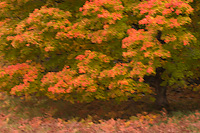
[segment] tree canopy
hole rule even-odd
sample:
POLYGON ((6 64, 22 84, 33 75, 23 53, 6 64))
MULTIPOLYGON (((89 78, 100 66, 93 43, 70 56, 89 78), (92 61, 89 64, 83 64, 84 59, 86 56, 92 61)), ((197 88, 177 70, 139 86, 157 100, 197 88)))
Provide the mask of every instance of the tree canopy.
MULTIPOLYGON (((111 99, 115 99, 121 101, 131 98, 135 100, 142 98, 145 95, 156 93, 157 95, 156 99, 159 104, 167 104, 165 97, 166 87, 187 87, 194 83, 200 76, 199 70, 200 66, 199 57, 200 59, 199 34, 199 14, 200 16, 199 2, 190 0, 95 0, 87 1, 83 0, 0 0, 0 48, 3 59, 9 62, 7 66, 2 66, 0 78, 1 90, 19 96, 30 96, 45 95, 53 99, 62 99, 73 102, 89 102, 96 99, 106 100, 111 99)), ((198 90, 198 84, 195 88, 198 90)))

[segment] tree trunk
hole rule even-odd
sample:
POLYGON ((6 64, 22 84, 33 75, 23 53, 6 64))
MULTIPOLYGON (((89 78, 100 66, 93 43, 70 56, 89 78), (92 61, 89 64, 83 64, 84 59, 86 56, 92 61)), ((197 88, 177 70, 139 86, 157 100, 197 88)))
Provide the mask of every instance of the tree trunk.
POLYGON ((167 93, 167 87, 162 86, 158 85, 159 86, 155 87, 156 95, 155 99, 156 97, 155 105, 157 109, 161 109, 164 108, 168 110, 169 108, 169 104, 167 98, 166 91, 167 93))
POLYGON ((167 93, 167 87, 165 86, 160 86, 160 85, 163 81, 161 77, 162 74, 165 70, 162 68, 160 67, 156 69, 156 75, 146 76, 145 78, 145 82, 147 82, 151 87, 155 88, 155 92, 156 94, 155 99, 156 97, 155 104, 155 108, 161 110, 159 109, 165 108, 167 111, 169 108, 169 104, 167 98, 166 91, 167 93))
POLYGON ((164 69, 162 68, 157 68, 155 78, 155 84, 154 86, 156 95, 155 98, 156 98, 155 103, 156 108, 159 109, 165 108, 167 111, 169 108, 169 104, 167 98, 167 88, 166 86, 162 86, 160 85, 163 81, 161 77, 161 76, 164 71, 164 69))

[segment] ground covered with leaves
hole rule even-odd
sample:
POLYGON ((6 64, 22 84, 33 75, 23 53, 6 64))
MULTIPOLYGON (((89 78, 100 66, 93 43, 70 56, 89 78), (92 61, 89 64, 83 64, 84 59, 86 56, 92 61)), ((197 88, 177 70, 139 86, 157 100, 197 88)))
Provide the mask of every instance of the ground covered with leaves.
POLYGON ((108 132, 121 132, 126 133, 132 132, 139 133, 176 132, 200 132, 200 103, 199 94, 190 90, 178 89, 174 90, 172 89, 168 91, 168 95, 170 104, 170 111, 163 110, 159 111, 154 110, 153 104, 145 99, 137 102, 129 101, 121 103, 117 103, 114 101, 95 101, 91 103, 81 103, 73 104, 63 101, 54 101, 43 98, 40 99, 24 100, 17 97, 9 96, 4 93, 1 93, 0 105, 0 132, 4 133, 23 132, 58 132, 63 133, 67 132, 74 133, 82 133, 95 132, 99 133, 108 132))

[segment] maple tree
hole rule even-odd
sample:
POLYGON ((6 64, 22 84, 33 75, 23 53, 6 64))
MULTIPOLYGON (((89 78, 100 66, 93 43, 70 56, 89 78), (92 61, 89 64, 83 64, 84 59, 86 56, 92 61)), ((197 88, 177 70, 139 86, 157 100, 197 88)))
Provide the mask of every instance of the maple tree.
POLYGON ((93 0, 89 1, 81 0, 33 0, 1 0, 0 5, 1 18, 0 21, 0 40, 1 44, 0 49, 5 60, 9 61, 10 66, 1 67, 1 90, 20 96, 45 95, 54 99, 62 99, 73 102, 88 102, 96 99, 107 100, 113 98, 120 101, 132 98, 136 100, 141 98, 145 95, 156 93, 156 103, 160 106, 167 106, 166 90, 168 86, 173 87, 185 87, 189 85, 190 80, 199 77, 199 47, 193 31, 188 29, 193 21, 191 16, 193 9, 190 4, 191 0, 145 0, 141 1, 137 0, 130 1, 126 0, 93 0), (151 89, 155 87, 155 92, 151 89))

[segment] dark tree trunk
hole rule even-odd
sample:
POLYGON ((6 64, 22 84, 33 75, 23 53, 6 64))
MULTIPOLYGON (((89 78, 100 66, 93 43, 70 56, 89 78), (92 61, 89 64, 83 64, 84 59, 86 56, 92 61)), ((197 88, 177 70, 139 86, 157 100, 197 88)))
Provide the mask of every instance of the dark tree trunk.
POLYGON ((155 104, 155 105, 157 109, 161 109, 164 108, 168 110, 169 108, 169 104, 167 98, 166 91, 167 93, 167 87, 162 86, 158 85, 159 86, 155 87, 156 94, 155 99, 156 97, 155 104))
POLYGON ((156 75, 149 76, 145 77, 145 82, 149 83, 150 86, 154 88, 155 88, 155 95, 156 93, 155 98, 156 98, 155 103, 155 108, 161 110, 159 109, 165 108, 167 111, 169 108, 169 104, 167 98, 167 88, 168 87, 159 85, 161 84, 163 80, 162 81, 161 75, 164 71, 164 69, 162 68, 157 68, 156 71, 156 75))
POLYGON ((161 109, 164 108, 168 110, 169 108, 169 104, 167 98, 167 88, 168 87, 159 85, 161 84, 163 80, 162 81, 161 75, 164 71, 164 69, 162 68, 157 68, 155 78, 155 82, 154 86, 156 95, 155 98, 156 98, 155 103, 155 105, 157 109, 161 109))

